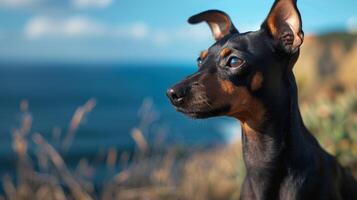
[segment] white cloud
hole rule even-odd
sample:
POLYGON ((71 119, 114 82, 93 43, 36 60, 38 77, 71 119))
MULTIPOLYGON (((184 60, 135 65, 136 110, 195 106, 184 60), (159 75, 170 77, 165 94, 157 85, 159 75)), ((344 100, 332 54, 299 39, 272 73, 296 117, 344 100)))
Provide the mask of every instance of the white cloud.
POLYGON ((350 17, 347 21, 346 25, 347 27, 347 31, 352 32, 352 33, 357 32, 357 17, 350 17))
POLYGON ((176 30, 175 29, 174 37, 177 39, 183 40, 192 39, 198 41, 206 41, 210 39, 213 39, 213 37, 210 30, 209 30, 208 26, 187 26, 187 27, 176 30))
POLYGON ((122 25, 113 25, 103 24, 87 17, 81 16, 75 16, 64 18, 54 18, 46 16, 37 16, 28 21, 24 28, 24 34, 27 40, 40 40, 44 38, 51 39, 76 39, 86 37, 95 37, 98 39, 108 38, 119 39, 126 39, 134 41, 144 41, 160 47, 167 46, 174 43, 191 41, 200 42, 204 42, 213 40, 209 29, 205 26, 195 26, 179 28, 155 29, 142 22, 134 22, 130 24, 122 25))
POLYGON ((249 31, 255 31, 260 29, 261 23, 259 22, 255 23, 246 23, 240 24, 237 26, 236 27, 241 33, 249 31))
POLYGON ((153 34, 152 35, 152 41, 155 45, 160 46, 167 46, 172 40, 172 38, 170 38, 170 34, 167 32, 160 30, 162 31, 157 31, 153 34))
POLYGON ((185 42, 189 41, 202 42, 213 40, 213 38, 210 31, 208 27, 204 26, 189 26, 185 27, 172 29, 159 30, 155 30, 150 34, 152 38, 153 43, 158 46, 166 46, 172 43, 180 42, 181 41, 185 42))
POLYGON ((135 22, 129 25, 116 26, 111 28, 108 28, 108 35, 112 35, 112 36, 125 38, 142 39, 146 38, 148 36, 149 32, 150 31, 148 26, 144 23, 140 22, 135 22))
MULTIPOLYGON (((58 0, 0 0, 0 7, 11 7, 18 8, 18 7, 30 9, 34 7, 35 6, 50 6, 54 4, 58 0)), ((89 8, 104 8, 109 6, 112 4, 113 0, 66 0, 61 4, 65 7, 69 7, 72 6, 72 7, 80 9, 89 8)))
POLYGON ((145 38, 147 35, 149 30, 147 25, 143 23, 136 23, 132 25, 130 29, 133 36, 137 38, 145 38))
POLYGON ((46 0, 0 0, 0 6, 11 7, 18 7, 29 6, 42 3, 46 0))
POLYGON ((24 31, 26 38, 32 40, 44 38, 76 38, 85 36, 86 37, 105 37, 126 38, 138 40, 143 39, 147 37, 149 33, 149 28, 146 24, 141 22, 137 22, 127 25, 115 26, 117 25, 107 25, 99 23, 90 18, 81 16, 74 16, 62 19, 54 18, 43 16, 38 16, 29 20, 25 26, 24 31))
POLYGON ((25 29, 25 36, 29 39, 37 39, 45 37, 66 37, 87 36, 100 35, 104 33, 106 28, 89 19, 84 17, 73 17, 65 19, 55 19, 41 16, 39 17, 34 17, 26 24, 25 29))
POLYGON ((112 0, 72 0, 72 5, 75 7, 80 9, 85 8, 103 8, 109 6, 112 2, 112 0))

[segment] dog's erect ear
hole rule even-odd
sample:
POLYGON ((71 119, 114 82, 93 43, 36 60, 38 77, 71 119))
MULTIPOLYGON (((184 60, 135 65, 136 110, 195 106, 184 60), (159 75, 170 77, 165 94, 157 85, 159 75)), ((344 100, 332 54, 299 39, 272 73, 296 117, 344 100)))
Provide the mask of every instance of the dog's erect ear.
POLYGON ((191 24, 197 24, 202 22, 206 22, 209 26, 212 32, 215 39, 215 40, 219 40, 223 38, 225 36, 231 33, 238 33, 237 29, 234 26, 231 21, 229 16, 225 13, 221 11, 217 10, 208 10, 195 15, 189 18, 188 21, 191 24))
POLYGON ((278 47, 283 49, 286 53, 295 53, 303 42, 304 35, 302 29, 302 24, 301 17, 296 4, 297 0, 276 0, 267 18, 262 25, 262 29, 263 28, 267 29, 277 43, 278 47))

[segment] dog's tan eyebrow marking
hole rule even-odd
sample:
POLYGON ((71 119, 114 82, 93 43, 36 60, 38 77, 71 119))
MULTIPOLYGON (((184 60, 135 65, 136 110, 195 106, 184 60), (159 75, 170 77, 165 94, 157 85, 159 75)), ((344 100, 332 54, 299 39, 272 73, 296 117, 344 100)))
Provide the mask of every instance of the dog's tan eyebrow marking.
POLYGON ((222 51, 220 53, 221 58, 223 58, 227 56, 232 52, 231 49, 227 48, 226 48, 222 49, 222 51))
POLYGON ((207 57, 208 53, 208 50, 205 50, 200 53, 200 58, 203 59, 206 57, 207 57))
POLYGON ((220 83, 221 87, 225 93, 230 94, 232 94, 234 91, 234 86, 230 81, 226 80, 220 80, 220 83))
POLYGON ((261 72, 257 72, 256 75, 255 73, 251 82, 251 88, 254 92, 255 91, 261 88, 262 87, 263 77, 262 73, 261 72))

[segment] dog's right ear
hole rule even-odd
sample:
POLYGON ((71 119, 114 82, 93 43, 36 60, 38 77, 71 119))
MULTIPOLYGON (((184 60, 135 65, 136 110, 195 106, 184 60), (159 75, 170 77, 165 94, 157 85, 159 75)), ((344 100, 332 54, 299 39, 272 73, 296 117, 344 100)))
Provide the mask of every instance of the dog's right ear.
POLYGON ((262 23, 262 28, 267 29, 276 42, 278 47, 288 53, 294 53, 298 51, 300 46, 303 42, 304 36, 302 29, 302 22, 300 13, 297 7, 297 0, 276 0, 267 18, 263 24, 262 23))
POLYGON ((223 38, 225 36, 231 33, 238 33, 238 30, 236 29, 231 21, 229 16, 225 13, 221 11, 217 10, 208 10, 195 15, 189 18, 188 21, 191 24, 197 24, 202 22, 206 22, 209 26, 215 39, 215 40, 219 40, 223 38))

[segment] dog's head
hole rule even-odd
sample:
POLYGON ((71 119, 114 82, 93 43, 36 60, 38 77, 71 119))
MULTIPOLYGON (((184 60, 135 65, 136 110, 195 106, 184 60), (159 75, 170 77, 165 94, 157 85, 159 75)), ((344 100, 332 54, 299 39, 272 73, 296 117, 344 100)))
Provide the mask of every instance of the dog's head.
POLYGON ((266 104, 276 101, 286 90, 286 74, 291 68, 296 61, 299 53, 299 48, 303 41, 303 34, 300 14, 296 6, 296 0, 276 0, 268 16, 261 26, 260 30, 252 32, 240 33, 232 23, 228 15, 223 12, 216 10, 211 10, 200 13, 189 18, 188 23, 195 24, 202 22, 207 22, 211 30, 216 41, 212 46, 202 52, 197 60, 198 71, 174 86, 167 91, 167 95, 177 110, 195 118, 204 118, 224 115, 236 117, 241 120, 251 117, 259 117, 266 104))

